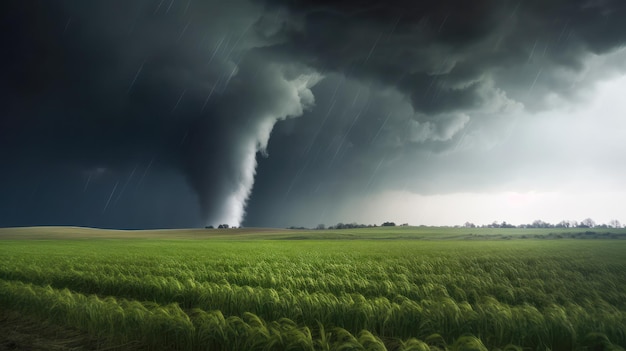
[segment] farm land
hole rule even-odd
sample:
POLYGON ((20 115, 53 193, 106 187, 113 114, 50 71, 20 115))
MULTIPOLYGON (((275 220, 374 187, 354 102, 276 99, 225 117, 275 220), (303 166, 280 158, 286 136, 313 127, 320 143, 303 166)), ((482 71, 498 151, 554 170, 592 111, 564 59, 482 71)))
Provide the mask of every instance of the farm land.
POLYGON ((337 230, 299 230, 265 229, 118 231, 81 228, 41 227, 0 229, 0 349, 202 350, 622 350, 626 345, 626 239, 626 230, 451 228, 407 227, 337 230))

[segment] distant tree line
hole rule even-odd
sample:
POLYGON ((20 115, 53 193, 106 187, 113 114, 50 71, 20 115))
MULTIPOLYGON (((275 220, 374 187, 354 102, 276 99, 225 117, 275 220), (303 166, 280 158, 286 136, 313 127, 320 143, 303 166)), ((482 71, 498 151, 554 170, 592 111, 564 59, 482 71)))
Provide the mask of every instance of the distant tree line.
POLYGON ((492 223, 484 225, 476 225, 470 222, 466 222, 462 227, 471 228, 598 228, 602 229, 613 228, 626 228, 626 226, 622 225, 619 220, 612 220, 607 224, 597 224, 592 218, 587 218, 579 222, 574 220, 563 220, 556 224, 549 223, 542 220, 536 220, 531 223, 527 224, 514 225, 510 224, 505 221, 499 223, 495 221, 492 223))
MULTIPOLYGON (((345 229, 367 228, 380 227, 376 224, 361 224, 353 222, 354 223, 344 223, 340 222, 335 225, 326 226, 325 224, 318 224, 314 229, 318 230, 322 230, 345 229)), ((396 223, 392 222, 385 222, 380 225, 382 227, 392 227, 396 226, 396 223)), ((310 229, 305 227, 299 226, 301 227, 295 226, 291 226, 287 229, 310 229)), ((409 226, 405 223, 399 226, 409 226)))
POLYGON ((344 223, 340 222, 335 225, 331 225, 327 227, 323 224, 318 225, 316 228, 321 230, 326 229, 351 229, 360 228, 377 227, 377 225, 375 224, 367 224, 349 223, 344 223))
MULTIPOLYGON (((243 227, 232 226, 232 227, 227 224, 219 224, 217 228, 218 229, 227 229, 231 228, 234 229, 241 228, 243 227)), ((209 226, 205 226, 205 229, 215 229, 213 225, 207 225, 209 226)))
MULTIPOLYGON (((461 226, 458 225, 454 227, 477 228, 596 228, 600 229, 619 228, 626 228, 626 224, 622 224, 619 220, 613 219, 607 223, 597 224, 592 218, 587 218, 579 222, 575 220, 563 220, 555 224, 538 219, 528 224, 513 225, 504 221, 500 223, 496 221, 489 224, 477 225, 471 222, 466 222, 461 226)), ((371 224, 345 223, 340 222, 335 225, 326 226, 325 224, 319 224, 313 229, 320 230, 368 228, 378 227, 378 224, 371 224)), ((393 227, 397 226, 395 222, 387 221, 381 224, 380 227, 393 227)), ((227 224, 219 224, 216 229, 221 229, 238 228, 227 224)), ((295 229, 306 230, 311 228, 300 226, 291 226, 287 229, 295 229)), ((207 229, 215 229, 212 225, 204 227, 207 229)), ((398 226, 408 226, 408 223, 403 223, 398 226)))

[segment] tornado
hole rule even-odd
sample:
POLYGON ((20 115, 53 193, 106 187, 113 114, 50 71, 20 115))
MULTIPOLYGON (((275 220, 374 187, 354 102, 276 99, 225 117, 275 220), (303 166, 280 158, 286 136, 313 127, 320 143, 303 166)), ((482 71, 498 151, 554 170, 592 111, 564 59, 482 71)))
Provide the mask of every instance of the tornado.
POLYGON ((227 224, 231 226, 240 226, 245 216, 246 204, 253 188, 257 165, 257 157, 267 157, 267 148, 273 128, 278 121, 301 116, 305 110, 312 108, 315 101, 311 88, 322 79, 321 75, 306 66, 274 62, 250 52, 235 68, 236 73, 213 101, 207 104, 203 118, 197 120, 191 132, 186 154, 185 171, 191 185, 196 192, 207 225, 227 224))

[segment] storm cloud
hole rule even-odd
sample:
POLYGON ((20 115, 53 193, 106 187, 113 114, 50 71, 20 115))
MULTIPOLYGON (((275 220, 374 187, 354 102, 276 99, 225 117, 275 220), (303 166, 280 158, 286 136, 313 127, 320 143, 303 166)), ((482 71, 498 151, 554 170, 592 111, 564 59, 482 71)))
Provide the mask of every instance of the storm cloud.
POLYGON ((272 42, 271 31, 258 15, 259 7, 252 4, 208 4, 135 2, 113 6, 107 2, 66 2, 62 4, 44 4, 34 8, 24 5, 13 9, 15 28, 6 37, 28 47, 16 48, 9 60, 9 79, 2 89, 19 100, 6 100, 9 105, 4 133, 3 140, 16 149, 35 148, 37 157, 82 163, 86 167, 102 164, 114 169, 132 165, 137 155, 157 155, 163 168, 180 168, 197 194, 203 215, 209 224, 228 223, 239 226, 254 180, 257 152, 264 152, 274 123, 279 120, 301 115, 303 109, 313 105, 314 98, 308 89, 319 80, 319 74, 298 63, 275 59, 257 48, 272 42), (41 148, 47 143, 53 143, 53 149, 41 148), (40 35, 48 35, 39 46, 40 35))
POLYGON ((152 0, 124 2, 68 1, 4 2, 3 59, 2 65, 0 139, 3 168, 3 207, 23 209, 3 217, 3 225, 54 224, 60 221, 33 212, 46 212, 47 206, 27 207, 21 189, 32 189, 43 171, 62 194, 74 191, 81 204, 69 205, 62 195, 33 190, 28 202, 63 203, 62 224, 134 227, 217 225, 312 225, 346 215, 345 208, 361 198, 392 190, 424 195, 527 187, 526 182, 516 183, 528 163, 550 170, 548 159, 525 160, 543 151, 529 151, 527 137, 546 111, 587 101, 598 82, 624 73, 625 5, 622 1, 340 1, 232 1, 152 0), (73 215, 77 207, 87 208, 91 214, 87 221, 73 215), (159 220, 149 220, 159 203, 159 220), (497 162, 512 162, 512 166, 496 167, 497 162), (526 144, 507 145, 517 138, 526 144))

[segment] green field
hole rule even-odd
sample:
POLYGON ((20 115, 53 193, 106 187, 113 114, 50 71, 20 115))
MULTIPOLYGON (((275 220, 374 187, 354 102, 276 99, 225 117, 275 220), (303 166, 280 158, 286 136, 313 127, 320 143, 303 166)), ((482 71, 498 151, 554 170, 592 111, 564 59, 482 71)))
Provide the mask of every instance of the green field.
POLYGON ((35 321, 43 328, 65 328, 99 340, 87 348, 119 349, 230 350, 620 350, 626 346, 626 243, 624 230, 488 229, 398 227, 328 231, 294 231, 275 229, 124 231, 112 231, 78 228, 34 228, 0 229, 0 313, 13 316, 0 321, 20 325, 20 320, 35 321))

